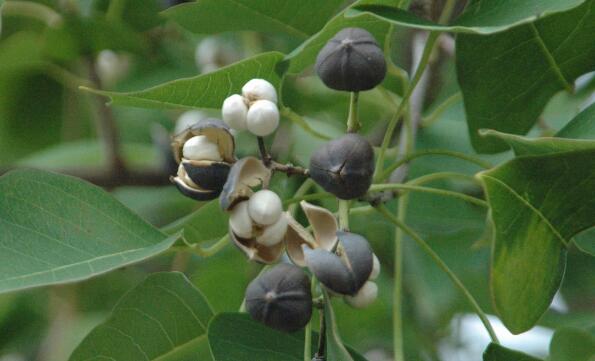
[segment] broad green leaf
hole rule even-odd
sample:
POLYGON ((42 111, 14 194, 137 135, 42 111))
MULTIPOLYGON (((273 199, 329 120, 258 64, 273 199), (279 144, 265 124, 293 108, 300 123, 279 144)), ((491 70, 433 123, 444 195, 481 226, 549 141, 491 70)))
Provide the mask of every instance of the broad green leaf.
POLYGON ((571 328, 561 328, 556 331, 550 343, 550 355, 547 361, 592 361, 595 357, 595 335, 583 330, 571 328))
POLYGON ((381 3, 385 1, 371 1, 366 4, 356 6, 346 14, 350 16, 358 15, 364 12, 370 13, 383 20, 402 26, 428 30, 468 33, 489 34, 505 30, 517 25, 533 21, 539 18, 555 13, 569 10, 582 4, 585 0, 558 1, 554 0, 534 0, 524 1, 504 0, 500 1, 478 0, 472 1, 461 16, 451 25, 441 25, 418 17, 410 12, 400 9, 393 4, 385 5, 381 3))
POLYGON ((329 302, 330 298, 324 290, 325 294, 325 298, 327 301, 324 306, 325 313, 326 333, 326 337, 327 357, 328 361, 354 361, 349 352, 348 352, 341 339, 336 322, 334 311, 331 302, 329 302))
MULTIPOLYGON (((208 336, 209 344, 215 361, 230 361, 247 360, 270 361, 304 361, 304 332, 298 332, 290 334, 277 331, 269 328, 251 319, 249 315, 238 313, 224 313, 216 315, 209 325, 208 336)), ((363 357, 351 350, 351 357, 347 360, 366 361, 363 357)), ((313 348, 317 343, 317 335, 313 333, 313 348)), ((337 360, 329 357, 329 361, 337 360)))
MULTIPOLYGON (((285 62, 289 62, 288 73, 299 73, 305 70, 309 66, 313 65, 320 49, 340 30, 347 27, 360 27, 369 30, 380 44, 384 44, 386 35, 390 27, 388 23, 369 14, 361 14, 355 17, 347 18, 345 16, 346 9, 332 19, 317 33, 312 36, 285 57, 285 62)), ((353 5, 366 4, 372 0, 360 0, 353 5)), ((389 4, 391 0, 381 0, 389 4)))
POLYGON ((95 328, 74 351, 69 360, 74 361, 107 360, 120 361, 202 361, 210 359, 206 343, 207 326, 213 315, 211 308, 201 292, 181 273, 169 272, 150 275, 147 279, 126 294, 117 304, 108 320, 95 328))
POLYGON ((483 357, 483 361, 539 361, 541 360, 518 351, 512 350, 497 344, 491 343, 484 352, 483 357))
POLYGON ((518 26, 503 32, 485 36, 468 34, 460 34, 457 39, 457 73, 464 99, 470 136, 475 149, 481 152, 493 153, 505 150, 507 146, 500 140, 481 138, 477 132, 480 128, 487 128, 514 134, 526 134, 534 124, 549 100, 558 91, 572 88, 574 80, 579 76, 595 69, 595 43, 592 35, 595 30, 595 0, 589 0, 582 5, 569 11, 540 18, 534 22, 518 26))
POLYGON ((176 221, 162 229, 166 234, 175 234, 182 231, 187 242, 194 244, 202 243, 217 240, 226 235, 228 231, 228 215, 220 208, 218 199, 213 201, 206 203, 196 211, 176 221))
POLYGON ((513 150, 517 156, 528 155, 536 155, 566 152, 569 151, 595 149, 595 139, 591 140, 583 139, 570 139, 550 137, 531 138, 489 130, 480 131, 480 135, 489 139, 492 138, 504 140, 513 150))
POLYGON ((593 256, 595 256, 595 227, 581 233, 575 237, 574 241, 577 248, 584 252, 593 256))
POLYGON ((343 2, 343 0, 302 0, 298 1, 292 0, 202 0, 198 2, 189 3, 169 8, 163 14, 168 18, 175 21, 192 32, 204 34, 212 34, 229 31, 236 31, 249 30, 267 32, 282 32, 303 39, 308 37, 316 32, 324 25, 326 21, 343 2))
MULTIPOLYGON (((107 164, 102 144, 94 140, 83 140, 72 142, 59 144, 30 155, 19 161, 17 165, 23 167, 27 167, 62 170, 66 169, 77 168, 89 169, 107 164)), ((157 149, 150 145, 138 143, 131 143, 127 144, 122 144, 122 154, 127 165, 133 168, 146 169, 155 169, 159 162, 160 155, 157 149)))
POLYGON ((67 176, 33 170, 21 170, 11 172, 0 178, 0 247, 0 293, 39 286, 78 281, 151 257, 169 248, 178 237, 165 235, 141 219, 101 189, 86 182, 67 176))
POLYGON ((179 79, 144 90, 124 93, 101 91, 86 88, 82 89, 111 98, 113 104, 128 106, 154 108, 210 108, 219 109, 225 98, 235 93, 240 93, 243 85, 253 78, 264 78, 279 88, 282 74, 277 70, 277 63, 283 58, 283 54, 276 52, 267 52, 230 65, 214 72, 190 78, 179 79))
POLYGON ((535 324, 548 307, 563 278, 566 261, 566 246, 574 235, 595 225, 595 149, 541 155, 519 157, 491 170, 479 173, 478 177, 483 184, 490 207, 495 234, 492 258, 491 285, 495 307, 508 329, 515 334, 528 330, 535 324))
POLYGON ((574 118, 563 128, 555 135, 558 137, 564 138, 581 139, 595 139, 595 103, 585 109, 574 118))

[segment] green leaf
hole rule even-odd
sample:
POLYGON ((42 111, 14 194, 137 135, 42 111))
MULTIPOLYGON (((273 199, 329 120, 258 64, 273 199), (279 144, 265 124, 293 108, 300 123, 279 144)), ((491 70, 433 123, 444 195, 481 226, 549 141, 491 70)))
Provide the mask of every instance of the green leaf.
POLYGON ((484 352, 483 357, 483 361, 541 361, 541 360, 520 352, 506 348, 497 344, 491 343, 484 352))
POLYGON ((572 328, 563 328, 556 330, 550 344, 550 352, 549 361, 592 361, 595 354, 595 336, 586 331, 572 328))
POLYGON ((558 153, 570 151, 595 149, 595 140, 577 139, 570 139, 549 137, 531 138, 510 134, 500 132, 492 130, 483 130, 478 133, 489 139, 491 138, 504 140, 513 150, 517 156, 528 155, 536 155, 558 153))
POLYGON ((334 312, 330 299, 331 299, 324 290, 326 303, 325 301, 324 307, 326 328, 326 337, 327 357, 328 361, 354 361, 349 352, 348 352, 341 339, 336 322, 334 312))
MULTIPOLYGON (((304 361, 304 332, 297 332, 292 334, 284 333, 271 329, 251 319, 248 314, 236 313, 223 313, 214 317, 209 325, 208 338, 211 350, 215 361, 230 361, 247 360, 270 361, 304 361)), ((351 357, 340 361, 354 360, 359 361, 366 361, 363 357, 351 350, 351 357)), ((317 345, 317 338, 314 332, 312 345, 317 345)), ((329 356, 328 361, 337 361, 329 356)))
POLYGON ((214 316, 211 308, 201 292, 191 284, 183 274, 174 272, 151 274, 147 279, 126 294, 117 304, 108 320, 98 326, 87 336, 70 357, 70 361, 106 360, 119 361, 201 361, 209 359, 206 347, 206 334, 208 322, 214 316))
POLYGON ((182 231, 185 239, 191 244, 195 244, 218 240, 227 234, 228 230, 228 216, 226 212, 222 211, 217 199, 203 205, 196 211, 182 218, 163 228, 163 232, 172 235, 182 231))
POLYGON ((562 89, 571 89, 573 81, 579 76, 595 69, 595 43, 592 36, 595 22, 595 0, 589 0, 582 5, 569 11, 548 16, 503 32, 485 36, 466 34, 460 34, 457 39, 457 73, 464 100, 469 130, 473 146, 477 151, 489 153, 499 152, 507 148, 501 140, 483 139, 478 135, 477 130, 487 128, 514 134, 525 134, 530 130, 552 96, 562 89))
POLYGON ((12 171, 0 179, 0 243, 2 250, 0 254, 0 293, 39 286, 78 281, 151 257, 169 248, 178 237, 173 235, 169 238, 131 212, 103 190, 86 182, 67 176, 33 170, 12 171))
POLYGON ((574 0, 566 1, 550 0, 542 1, 538 0, 522 1, 507 0, 503 1, 476 0, 471 2, 462 15, 451 25, 441 25, 418 17, 410 12, 400 9, 393 4, 385 5, 383 0, 378 1, 371 1, 366 4, 356 6, 346 14, 350 16, 355 16, 366 12, 374 15, 380 19, 402 26, 427 30, 485 34, 489 34, 505 30, 517 25, 527 23, 548 15, 569 10, 582 4, 586 0, 574 0))
POLYGON ((495 307, 508 329, 515 334, 529 330, 547 309, 562 280, 566 262, 566 247, 573 236, 595 225, 595 149, 588 150, 519 157, 491 170, 479 173, 478 177, 483 184, 490 207, 495 234, 492 258, 491 285, 495 307))
POLYGON ((320 29, 344 0, 302 0, 298 1, 292 0, 200 0, 202 1, 171 7, 163 13, 168 18, 175 21, 192 32, 204 34, 212 34, 229 31, 236 31, 249 30, 267 32, 282 32, 302 39, 310 36, 320 29))
POLYGON ((564 138, 583 139, 595 139, 595 103, 585 109, 574 118, 563 128, 555 135, 558 137, 564 138))
MULTIPOLYGON (((347 10, 344 10, 332 19, 317 33, 308 39, 297 48, 287 55, 284 60, 289 63, 288 73, 299 73, 303 71, 314 63, 318 53, 327 42, 340 30, 347 27, 360 27, 369 30, 380 44, 384 44, 385 38, 390 26, 387 22, 379 19, 369 14, 362 14, 348 18, 344 16, 347 10)), ((372 0, 360 0, 352 6, 369 3, 372 0)), ((384 0, 387 4, 391 0, 384 0)))
POLYGON ((283 54, 276 52, 267 52, 230 65, 214 72, 190 78, 179 79, 144 90, 124 93, 101 91, 86 88, 82 89, 111 98, 113 104, 138 107, 157 108, 210 108, 219 109, 225 98, 235 93, 240 93, 243 85, 251 79, 256 78, 266 79, 278 88, 280 85, 282 73, 276 69, 278 62, 283 58, 283 54))

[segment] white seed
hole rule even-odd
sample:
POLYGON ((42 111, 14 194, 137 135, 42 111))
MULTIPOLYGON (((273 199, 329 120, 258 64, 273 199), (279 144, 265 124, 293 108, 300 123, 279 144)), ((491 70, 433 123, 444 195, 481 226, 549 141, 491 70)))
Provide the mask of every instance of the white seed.
POLYGON ((242 96, 238 94, 234 94, 227 98, 225 100, 222 106, 222 115, 223 121, 227 123, 231 128, 238 130, 246 130, 246 123, 248 108, 242 96))
POLYGON ((378 287, 376 283, 368 280, 355 296, 345 296, 344 298, 347 304, 355 308, 364 308, 370 305, 376 300, 378 292, 378 287))
POLYGON ((253 222, 249 215, 248 208, 248 201, 243 201, 235 206, 230 212, 229 224, 231 229, 238 237, 248 239, 252 238, 253 234, 253 222))
POLYGON ((251 105, 247 114, 247 129, 252 133, 258 136, 266 136, 274 132, 277 128, 279 124, 279 117, 280 119, 279 111, 275 103, 268 100, 258 100, 251 105))
POLYGON ((379 260, 375 254, 373 256, 373 269, 369 277, 369 280, 375 280, 378 276, 381 270, 381 266, 379 260))
POLYGON ((98 75, 104 86, 112 86, 122 79, 128 74, 130 66, 128 57, 118 54, 111 50, 103 50, 98 54, 96 64, 98 75))
POLYGON ((287 231, 288 223, 287 218, 283 212, 278 221, 271 225, 266 227, 263 232, 256 240, 258 243, 269 247, 277 244, 283 240, 287 231))
POLYGON ((183 158, 190 160, 200 160, 221 161, 222 159, 218 146, 214 143, 210 141, 206 136, 200 135, 191 138, 184 143, 183 150, 183 158))
POLYGON ((277 194, 269 190, 261 190, 253 194, 248 201, 248 212, 253 221, 258 224, 264 226, 272 225, 279 220, 282 214, 282 204, 281 200, 277 194))
POLYGON ((245 84, 242 89, 242 94, 249 102, 253 102, 259 100, 268 100, 276 104, 277 102, 277 95, 275 87, 269 82, 263 79, 252 79, 245 84))

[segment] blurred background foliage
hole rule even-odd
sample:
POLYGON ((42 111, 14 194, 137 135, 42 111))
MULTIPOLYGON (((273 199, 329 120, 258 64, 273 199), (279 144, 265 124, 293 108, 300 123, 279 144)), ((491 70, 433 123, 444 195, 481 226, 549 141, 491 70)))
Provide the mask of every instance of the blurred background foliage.
MULTIPOLYGON (((121 91, 142 89, 171 80, 205 73, 260 52, 273 50, 289 53, 300 41, 280 33, 267 34, 246 31, 203 36, 195 35, 158 15, 169 3, 157 0, 127 0, 120 21, 109 21, 108 0, 35 0, 61 15, 62 22, 16 14, 3 14, 0 41, 0 172, 16 167, 38 167, 94 179, 101 172, 109 173, 106 154, 96 125, 101 107, 95 96, 79 91, 79 84, 121 91)), ((242 254, 231 247, 207 260, 193 255, 189 260, 172 253, 85 282, 0 295, 0 361, 63 361, 93 327, 103 320, 120 297, 151 272, 183 266, 192 281, 205 294, 217 312, 238 310, 246 285, 259 271, 258 266, 247 263, 242 254)), ((485 345, 488 341, 457 328, 470 308, 444 274, 411 242, 404 243, 405 274, 404 319, 406 356, 411 360, 478 360, 482 348, 471 358, 463 357, 468 338, 485 345)), ((202 206, 182 197, 167 181, 167 155, 163 151, 160 128, 172 132, 183 110, 153 110, 117 107, 112 109, 126 167, 161 175, 149 182, 140 178, 122 185, 115 182, 106 185, 116 198, 153 224, 163 226, 202 206)), ((486 236, 484 212, 471 205, 427 195, 411 195, 408 222, 425 238, 475 295, 484 309, 493 314, 488 287, 489 241, 486 236)), ((394 227, 374 214, 360 214, 352 220, 353 231, 363 233, 371 242, 384 268, 379 280, 380 298, 371 308, 356 311, 336 302, 337 318, 344 341, 374 360, 389 360, 391 345, 392 251, 394 227)), ((431 64, 431 77, 423 108, 424 118, 433 119, 433 125, 419 129, 417 149, 443 148, 472 154, 461 98, 443 111, 435 112, 439 105, 459 91, 447 41, 431 64)), ((348 107, 348 95, 328 90, 309 69, 298 76, 289 76, 282 91, 285 104, 299 114, 304 114, 312 128, 332 138, 341 134, 348 107)), ((564 326, 583 326, 595 323, 595 264, 588 256, 571 247, 568 266, 557 307, 549 310, 539 324, 550 330, 564 326)), ((577 93, 560 93, 549 104, 533 134, 550 134, 564 125, 593 99, 595 78, 591 75, 581 78, 577 93)), ((388 88, 362 94, 360 116, 369 138, 378 145, 400 91, 398 85, 386 84, 388 88)), ((285 119, 270 146, 277 158, 305 165, 311 152, 324 142, 285 119)), ((456 159, 427 157, 412 162, 410 178, 439 171, 455 171, 472 175, 480 169, 456 159)), ((397 27, 392 56, 402 69, 411 68, 411 44, 416 32, 397 27)), ((300 184, 295 179, 277 178, 272 187, 289 199, 300 184)), ((474 194, 482 191, 475 184, 443 180, 435 185, 474 194)), ((410 8, 429 19, 440 1, 415 1, 410 8)), ((238 156, 256 153, 256 145, 253 139, 238 135, 238 156)), ((544 357, 551 333, 534 346, 524 348, 544 357)), ((494 163, 512 157, 507 153, 481 157, 494 163)), ((219 116, 217 111, 205 110, 205 114, 219 116)), ((335 202, 321 203, 333 209, 335 202)))

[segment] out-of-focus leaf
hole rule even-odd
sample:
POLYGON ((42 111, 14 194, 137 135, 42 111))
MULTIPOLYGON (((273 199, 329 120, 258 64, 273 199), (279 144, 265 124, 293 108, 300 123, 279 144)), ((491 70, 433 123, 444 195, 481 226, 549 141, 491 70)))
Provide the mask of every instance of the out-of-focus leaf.
POLYGON ((330 361, 355 361, 347 350, 343 343, 339 334, 334 312, 328 293, 325 297, 327 301, 324 305, 326 332, 327 359, 330 361))
POLYGON ((166 234, 175 234, 182 231, 187 242, 194 244, 202 243, 217 240, 227 234, 228 230, 228 214, 222 211, 217 199, 203 205, 196 211, 183 218, 176 221, 162 229, 166 234))
POLYGON ((163 12, 166 17, 175 21, 192 32, 204 34, 213 34, 222 32, 248 30, 268 32, 282 32, 302 39, 310 36, 320 29, 344 0, 302 0, 298 1, 292 0, 202 0, 198 2, 193 2, 172 7, 163 12))
MULTIPOLYGON (((90 140, 75 141, 77 142, 63 143, 57 145, 33 154, 17 162, 17 166, 60 170, 75 168, 91 168, 100 167, 107 164, 105 153, 103 146, 98 141, 90 140)), ((156 164, 159 164, 159 157, 158 150, 150 145, 140 144, 122 144, 122 153, 127 165, 133 168, 144 169, 154 169, 156 164)))
MULTIPOLYGON (((208 339, 215 361, 257 360, 262 361, 304 361, 304 332, 298 332, 290 334, 277 331, 269 328, 251 319, 249 315, 238 313, 223 313, 214 317, 209 326, 208 339)), ((351 358, 355 361, 366 361, 363 357, 350 350, 351 358)), ((312 345, 316 345, 315 333, 312 345)), ((328 361, 337 361, 338 359, 329 358, 328 361)))
POLYGON ((550 343, 550 353, 548 361, 592 361, 595 356, 595 336, 584 330, 569 328, 561 328, 556 331, 550 343))
POLYGON ((190 78, 176 80, 141 91, 123 93, 102 91, 85 88, 87 90, 111 98, 113 104, 129 106, 156 108, 220 108, 225 98, 235 93, 240 93, 243 85, 253 78, 261 78, 267 80, 279 88, 281 76, 277 69, 277 64, 284 56, 279 52, 267 52, 231 65, 214 72, 190 78))
POLYGON ((440 25, 421 18, 392 4, 384 5, 385 1, 370 1, 366 4, 356 6, 348 12, 348 17, 366 12, 373 14, 383 20, 402 26, 428 30, 469 33, 488 34, 505 30, 517 25, 529 22, 548 15, 569 10, 582 4, 585 0, 558 1, 554 0, 538 1, 540 0, 524 1, 505 0, 501 1, 475 0, 470 2, 465 11, 452 25, 440 25))
POLYGON ((117 304, 108 320, 94 329, 81 343, 70 357, 69 361, 97 360, 108 359, 116 361, 145 361, 149 360, 188 361, 202 361, 210 359, 206 345, 207 326, 214 313, 200 291, 191 284, 182 273, 155 273, 125 295, 117 304))
POLYGON ((32 69, 37 69, 43 65, 43 58, 41 50, 42 43, 38 34, 24 31, 15 34, 3 40, 0 44, 0 73, 8 72, 13 73, 17 71, 23 71, 32 69))
POLYGON ((520 157, 491 170, 479 173, 478 177, 484 185, 495 229, 495 238, 492 257, 491 283, 495 307, 508 329, 515 334, 528 330, 535 324, 548 307, 562 280, 566 263, 566 247, 574 235, 595 225, 595 149, 579 151, 520 157))
POLYGON ((541 361, 541 360, 520 352, 518 351, 512 350, 497 344, 491 343, 484 352, 483 357, 483 361, 541 361))
POLYGON ((0 222, 2 230, 0 237, 0 293, 39 286, 78 281, 151 257, 169 248, 177 240, 177 236, 168 237, 141 219, 101 189, 83 181, 70 177, 42 171, 23 170, 11 172, 0 178, 0 222))
POLYGON ((563 89, 571 89, 573 81, 579 76, 595 69, 595 44, 592 40, 592 35, 595 30, 595 0, 588 0, 582 5, 571 10, 541 18, 534 22, 518 26, 503 32, 485 36, 466 34, 460 34, 457 39, 457 73, 464 99, 470 136, 475 149, 481 152, 494 153, 506 149, 506 145, 500 140, 480 138, 476 130, 487 128, 514 134, 525 134, 534 124, 547 103, 554 94, 563 89))

